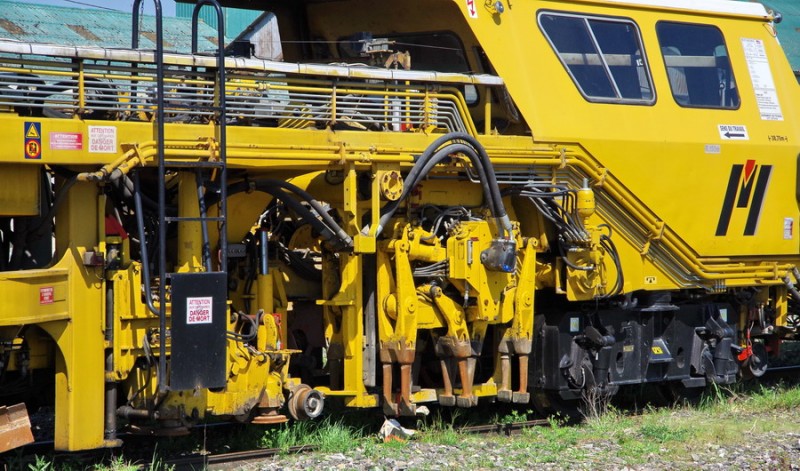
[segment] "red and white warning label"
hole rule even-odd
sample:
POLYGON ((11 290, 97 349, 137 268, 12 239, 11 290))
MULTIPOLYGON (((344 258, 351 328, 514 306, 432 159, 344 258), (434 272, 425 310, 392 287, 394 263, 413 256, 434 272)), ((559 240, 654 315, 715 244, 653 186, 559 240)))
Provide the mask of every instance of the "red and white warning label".
POLYGON ((50 132, 50 150, 83 150, 83 133, 61 132, 50 132))
POLYGON ((89 126, 89 153, 117 153, 117 130, 115 126, 89 126))
POLYGON ((49 304, 54 304, 54 287, 41 287, 39 290, 40 300, 39 298, 40 305, 49 304))
POLYGON ((212 323, 213 313, 212 303, 213 299, 212 297, 189 297, 187 300, 187 325, 202 324, 208 324, 212 323))

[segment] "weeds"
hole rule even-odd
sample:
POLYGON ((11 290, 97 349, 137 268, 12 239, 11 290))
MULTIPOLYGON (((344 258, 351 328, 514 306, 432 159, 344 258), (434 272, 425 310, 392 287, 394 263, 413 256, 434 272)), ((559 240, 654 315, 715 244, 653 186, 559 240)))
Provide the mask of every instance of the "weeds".
POLYGON ((499 418, 496 423, 503 425, 507 425, 524 422, 529 420, 529 416, 534 412, 532 410, 528 410, 524 412, 521 412, 517 409, 512 409, 509 413, 499 418))
POLYGON ((309 439, 316 430, 312 430, 312 422, 304 421, 302 422, 286 423, 276 427, 272 427, 265 430, 258 445, 263 448, 272 448, 279 449, 283 452, 287 452, 291 447, 309 444, 309 439))
POLYGON ((333 421, 327 419, 320 423, 306 421, 283 424, 279 427, 267 429, 263 434, 258 446, 264 448, 275 448, 287 453, 290 448, 303 445, 312 445, 318 447, 323 452, 330 453, 347 451, 356 447, 363 436, 362 431, 348 426, 341 421, 333 421))
POLYGON ((448 421, 443 416, 441 410, 436 410, 434 417, 430 419, 428 423, 417 423, 421 433, 419 438, 424 442, 452 446, 458 445, 462 440, 462 436, 456 429, 455 424, 460 417, 461 413, 459 409, 452 410, 448 421))
POLYGON ((327 420, 317 429, 316 441, 321 451, 327 453, 344 452, 356 448, 363 433, 359 430, 355 430, 345 425, 340 421, 334 422, 327 420))
POLYGON ((666 443, 672 441, 681 441, 687 438, 689 434, 688 430, 682 427, 669 425, 660 423, 645 423, 640 428, 639 433, 643 439, 660 443, 666 443))
POLYGON ((28 465, 28 468, 32 471, 49 471, 54 469, 52 461, 51 461, 45 457, 42 457, 36 454, 35 458, 35 462, 28 465))
POLYGON ((595 419, 604 415, 609 411, 612 395, 607 390, 599 388, 585 388, 582 394, 580 411, 584 418, 588 420, 595 419))

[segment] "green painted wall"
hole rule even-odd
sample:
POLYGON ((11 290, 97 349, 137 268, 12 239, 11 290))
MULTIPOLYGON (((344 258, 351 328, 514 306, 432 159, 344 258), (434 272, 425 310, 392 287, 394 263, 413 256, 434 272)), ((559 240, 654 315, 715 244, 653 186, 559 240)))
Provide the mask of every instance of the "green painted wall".
MULTIPOLYGON (((66 45, 129 48, 131 44, 132 18, 130 12, 45 5, 5 0, 0 0, 0 37, 22 41, 66 45)), ((164 48, 168 51, 189 52, 191 48, 191 19, 163 17, 164 48)), ((155 20, 153 16, 143 14, 140 25, 140 47, 146 49, 154 49, 155 27, 155 20)), ((199 24, 199 51, 212 51, 216 49, 217 31, 206 24, 199 24)))
POLYGON ((778 32, 778 36, 790 62, 795 71, 800 70, 800 1, 796 0, 768 0, 763 2, 766 7, 782 14, 783 18, 782 22, 776 26, 778 32))
MULTIPOLYGON (((225 37, 234 39, 248 26, 264 12, 255 10, 228 8, 223 8, 223 12, 225 19, 225 37)), ((207 5, 201 8, 199 18, 213 28, 217 28, 217 16, 215 10, 207 5)), ((191 19, 195 4, 176 3, 176 16, 191 19)))

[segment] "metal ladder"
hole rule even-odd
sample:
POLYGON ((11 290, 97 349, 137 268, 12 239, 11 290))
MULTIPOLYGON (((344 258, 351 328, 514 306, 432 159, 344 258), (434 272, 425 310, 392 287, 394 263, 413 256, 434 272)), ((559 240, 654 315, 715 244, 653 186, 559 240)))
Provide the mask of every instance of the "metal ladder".
MULTIPOLYGON (((227 219, 227 149, 224 50, 224 19, 222 10, 217 0, 198 0, 193 11, 192 24, 192 54, 198 54, 198 19, 201 6, 208 5, 215 8, 218 20, 217 87, 215 103, 201 108, 216 115, 216 140, 219 146, 218 161, 166 160, 164 148, 165 141, 163 35, 161 0, 154 0, 156 12, 156 46, 155 55, 156 77, 155 120, 158 168, 158 228, 157 233, 158 257, 156 265, 159 279, 157 308, 153 303, 151 293, 151 278, 142 211, 142 197, 139 173, 135 174, 135 207, 139 228, 142 274, 146 303, 150 311, 159 317, 159 347, 158 392, 224 387, 226 382, 225 367, 225 332, 227 324, 227 269, 228 249, 226 223, 227 219), (180 222, 200 224, 202 236, 201 260, 205 271, 197 273, 175 273, 167 271, 167 224, 180 222), (166 188, 166 174, 168 169, 195 169, 199 216, 167 215, 166 188), (215 223, 219 233, 219 266, 215 272, 213 267, 208 227, 208 223, 215 223), (206 193, 217 190, 219 198, 218 216, 207 216, 206 193), (171 315, 172 325, 167 329, 167 281, 170 285, 171 315), (167 380, 167 338, 171 343, 169 377, 167 380), (207 175, 209 169, 216 177, 212 182, 207 175)), ((142 0, 135 0, 133 6, 132 48, 137 50, 139 43, 139 9, 142 0)))

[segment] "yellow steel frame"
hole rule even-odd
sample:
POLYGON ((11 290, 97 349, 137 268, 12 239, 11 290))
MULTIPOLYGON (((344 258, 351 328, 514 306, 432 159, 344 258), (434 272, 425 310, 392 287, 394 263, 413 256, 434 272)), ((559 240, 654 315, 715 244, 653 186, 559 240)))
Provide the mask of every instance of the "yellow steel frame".
MULTIPOLYGON (((533 343, 534 289, 552 288, 577 300, 592 300, 617 273, 594 246, 587 248, 609 278, 583 291, 560 285, 565 266, 537 261, 537 253, 549 247, 543 220, 529 223, 539 231, 531 235, 514 225, 520 259, 515 274, 491 272, 464 259, 468 243, 474 242, 476 255, 496 237, 497 229, 486 222, 467 222, 454 229, 449 245, 422 242, 425 230, 398 216, 379 241, 375 225, 362 232, 364 215, 377 222, 385 199, 397 196, 381 186, 379 175, 409 170, 417 156, 443 131, 432 123, 435 102, 451 102, 467 133, 480 138, 498 173, 525 166, 577 188, 585 177, 601 203, 586 222, 595 246, 599 225, 615 227, 625 279, 624 291, 700 288, 710 291, 739 287, 768 287, 761 296, 778 310, 778 325, 785 325, 788 308, 783 279, 799 263, 797 234, 788 242, 760 236, 735 249, 739 236, 714 244, 706 232, 687 223, 686 216, 698 201, 673 198, 647 182, 651 169, 636 160, 643 154, 655 157, 655 166, 670 181, 678 181, 689 169, 705 174, 716 189, 728 176, 712 174, 752 154, 786 174, 796 166, 796 111, 787 109, 784 123, 758 121, 753 105, 744 103, 735 116, 750 127, 752 136, 786 135, 792 144, 721 143, 727 153, 715 161, 700 152, 698 143, 717 143, 709 133, 721 118, 716 110, 699 110, 691 115, 669 101, 665 66, 652 59, 649 65, 661 100, 651 108, 587 103, 577 90, 535 24, 536 12, 547 9, 636 18, 646 47, 656 51, 655 23, 662 20, 687 21, 686 12, 670 9, 624 9, 610 1, 518 0, 503 13, 470 15, 463 2, 438 2, 436 9, 460 9, 465 19, 456 26, 467 40, 485 49, 535 136, 493 136, 491 115, 498 111, 487 98, 473 113, 486 121, 478 131, 455 79, 389 84, 383 75, 357 69, 349 81, 315 77, 311 65, 307 73, 274 78, 263 71, 236 71, 226 90, 232 96, 269 91, 334 97, 352 94, 379 99, 387 117, 392 102, 421 101, 422 124, 411 132, 316 129, 307 127, 312 118, 302 112, 272 128, 231 127, 228 131, 228 167, 289 180, 339 209, 345 231, 355 239, 352 253, 324 254, 322 293, 316 302, 322 308, 332 386, 318 389, 354 407, 375 407, 382 402, 388 413, 414 413, 417 402, 437 400, 468 406, 485 394, 524 403, 527 364, 533 343), (363 269, 367 254, 377 258, 378 305, 377 316, 384 381, 382 397, 369 391, 363 380, 363 269), (410 374, 420 329, 431 332, 447 378, 443 390, 412 392, 410 374), (449 279, 458 290, 477 300, 477 305, 464 308, 431 285, 417 285, 411 272, 414 261, 437 262, 450 259, 449 279), (476 345, 483 342, 489 324, 502 326, 499 362, 490 381, 472 385, 476 345), (663 113, 665 121, 681 126, 681 142, 664 144, 663 131, 619 123, 645 123, 650 113, 663 113), (359 174, 371 175, 371 199, 359 198, 359 174), (511 392, 511 357, 518 357, 519 390, 511 392), (455 359, 463 388, 454 388, 448 358, 455 359), (341 184, 321 184, 327 171, 341 175, 341 184), (401 387, 391 385, 393 365, 400 366, 401 387), (509 44, 526 30, 530 44, 509 44), (355 82, 366 78, 382 85, 355 82)), ((135 261, 107 275, 115 284, 115 343, 104 342, 105 281, 103 269, 83 264, 86 252, 106 253, 105 198, 100 191, 111 175, 154 166, 158 151, 151 121, 91 121, 81 119, 87 109, 87 80, 132 80, 122 69, 99 72, 79 59, 77 70, 55 70, 51 61, 25 58, 3 60, 0 72, 40 74, 77 81, 76 100, 60 103, 75 108, 74 119, 20 117, 9 109, 0 113, 0 138, 9 144, 0 151, 3 183, 15 187, 13 192, 0 191, 0 200, 13 205, 3 215, 36 215, 40 188, 30 185, 43 166, 68 166, 81 172, 57 214, 55 262, 47 268, 0 273, 0 331, 13 342, 21 325, 37 325, 53 339, 34 354, 40 362, 52 354, 56 372, 56 449, 76 450, 103 446, 103 380, 123 381, 131 393, 149 381, 133 364, 144 353, 141 340, 159 325, 141 302, 141 265, 135 261), (88 134, 94 125, 115 126, 118 145, 116 154, 92 154, 85 149, 51 149, 49 132, 88 134), (40 123, 44 153, 40 161, 20 161, 24 122, 40 123), (104 377, 104 349, 113 350, 114 371, 104 377), (42 288, 52 291, 52 302, 41 302, 42 288)), ((196 408, 199 414, 246 415, 253 407, 278 408, 298 381, 288 376, 286 320, 291 314, 285 288, 286 274, 276 269, 258 277, 253 292, 231 295, 255 300, 256 308, 278 317, 266 316, 253 349, 229 341, 226 392, 170 393, 162 407, 174 415, 196 408), (281 358, 277 362, 262 353, 266 350, 281 358)), ((788 85, 788 68, 762 19, 693 14, 691 20, 717 25, 733 36, 763 39, 784 104, 800 102, 796 84, 788 85)), ((213 124, 166 124, 165 158, 172 160, 214 160, 220 151, 213 124)), ((234 196, 228 231, 233 240, 244 238, 269 198, 260 193, 234 196)), ((201 238, 197 226, 180 224, 176 271, 199 271, 201 238)), ((424 202, 481 201, 480 191, 446 180, 424 202)), ((198 216, 193 174, 179 173, 175 179, 181 216, 198 216)), ((800 217, 795 201, 768 201, 763 218, 800 217)), ((207 79, 167 78, 167 87, 195 86, 208 92, 219 87, 207 79)), ((715 189, 698 187, 695 196, 707 207, 717 203, 715 189)), ((458 159, 435 170, 442 176, 465 171, 466 163, 458 159)), ((149 120, 153 105, 131 105, 127 115, 149 120)), ((746 61, 740 46, 729 38, 730 57, 739 67, 746 61)), ((508 208, 513 221, 532 221, 519 204, 508 208)), ((341 119, 334 99, 325 113, 329 126, 341 119)), ((739 75, 741 94, 753 93, 753 84, 739 75)), ((789 178, 774 182, 776 191, 793 187, 789 178)), ((501 88, 478 84, 482 97, 501 88)), ((119 104, 133 103, 135 96, 119 93, 119 104)), ((144 73, 135 80, 150 84, 155 78, 144 73)), ((155 393, 153 385, 144 394, 151 399, 155 393)), ((314 5, 322 12, 331 5, 314 5)))

